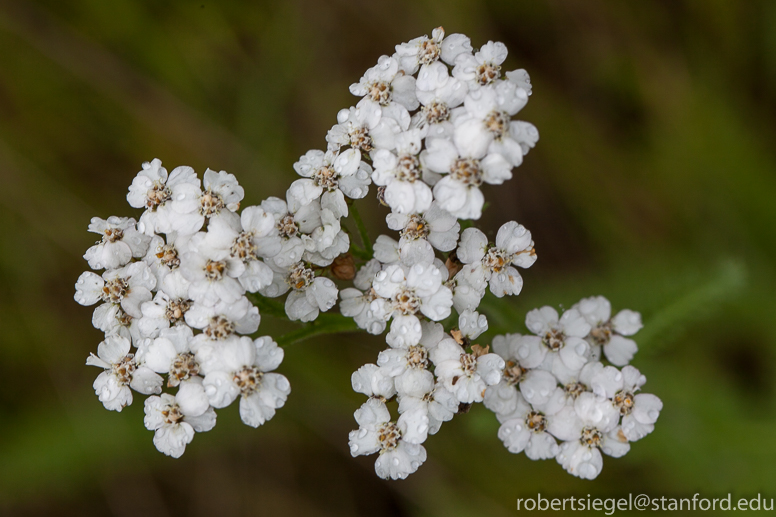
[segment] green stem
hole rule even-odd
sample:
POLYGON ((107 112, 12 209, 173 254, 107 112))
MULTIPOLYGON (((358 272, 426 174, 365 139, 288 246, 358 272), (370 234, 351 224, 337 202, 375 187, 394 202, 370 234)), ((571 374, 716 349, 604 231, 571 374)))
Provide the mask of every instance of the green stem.
POLYGON ((642 348, 652 354, 660 351, 676 341, 685 328, 692 324, 712 316, 726 302, 741 292, 747 283, 747 272, 744 264, 733 261, 720 263, 706 282, 690 290, 674 300, 646 319, 645 327, 637 334, 636 339, 642 348))
POLYGON ((246 295, 253 304, 258 307, 261 315, 267 315, 278 318, 287 319, 284 304, 274 299, 264 297, 257 293, 246 293, 246 295))
POLYGON ((292 344, 314 337, 321 335, 332 334, 347 332, 354 332, 360 330, 353 319, 345 317, 340 314, 320 314, 316 320, 299 329, 287 333, 277 338, 278 345, 283 346, 292 344))
POLYGON ((368 259, 373 256, 373 249, 371 239, 370 239, 366 228, 354 203, 350 207, 350 212, 357 227, 359 234, 361 240, 365 250, 368 255, 368 259))

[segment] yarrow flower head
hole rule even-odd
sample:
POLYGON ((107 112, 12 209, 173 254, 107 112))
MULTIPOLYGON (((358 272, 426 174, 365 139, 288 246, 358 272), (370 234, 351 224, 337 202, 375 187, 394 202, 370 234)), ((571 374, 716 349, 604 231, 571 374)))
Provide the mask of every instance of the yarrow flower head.
POLYGON ((476 50, 464 34, 448 34, 442 28, 395 46, 395 53, 383 55, 350 88, 355 104, 340 110, 326 137, 326 148, 308 150, 292 166, 298 177, 282 195, 240 209, 246 193, 233 174, 206 169, 201 180, 190 166, 179 166, 168 173, 158 158, 142 164, 126 195, 130 206, 143 211, 138 217, 93 218, 88 229, 100 237, 84 256, 90 268, 75 284, 75 300, 82 305, 96 305, 91 322, 106 335, 86 363, 103 369, 94 382, 95 393, 107 409, 119 411, 133 402, 133 391, 147 396, 144 422, 159 452, 178 458, 197 434, 215 428, 216 411, 238 401, 241 421, 254 428, 265 424, 284 406, 291 391, 289 379, 279 372, 285 353, 278 343, 290 344, 311 336, 359 328, 385 340, 374 360, 351 374, 352 388, 367 399, 354 414, 358 428, 348 435, 352 456, 377 454, 373 467, 381 479, 403 479, 418 470, 428 457, 423 443, 451 420, 481 401, 500 421, 498 436, 510 453, 524 453, 533 460, 554 458, 571 475, 592 479, 602 471, 602 454, 618 457, 653 430, 663 404, 657 396, 640 392, 647 379, 630 364, 638 348, 632 337, 641 327, 640 314, 626 309, 612 316, 610 303, 603 297, 586 298, 560 314, 549 305, 529 312, 524 320, 530 333, 489 336, 487 291, 497 299, 521 294, 525 282, 519 270, 531 267, 537 258, 532 232, 514 220, 500 226, 493 241, 473 223, 481 218, 490 186, 505 184, 538 141, 538 130, 531 123, 515 119, 532 94, 531 78, 524 69, 508 70, 506 45, 491 41, 476 50), (373 241, 357 207, 374 182, 388 229, 373 241), (281 337, 255 336, 266 314, 302 326, 281 337))

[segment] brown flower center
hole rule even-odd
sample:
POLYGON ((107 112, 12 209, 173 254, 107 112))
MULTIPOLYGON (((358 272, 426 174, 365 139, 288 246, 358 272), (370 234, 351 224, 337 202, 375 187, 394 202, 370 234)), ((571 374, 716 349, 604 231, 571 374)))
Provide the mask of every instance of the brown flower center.
POLYGON ((200 213, 207 218, 219 213, 225 206, 225 204, 220 194, 213 192, 209 189, 205 191, 200 199, 200 213))
POLYGON ((222 279, 226 270, 226 263, 223 261, 216 261, 209 259, 208 260, 205 267, 205 275, 208 280, 213 281, 217 281, 222 279))
POLYGON ((394 302, 397 310, 403 313, 401 314, 410 315, 418 312, 420 305, 420 298, 416 296, 413 290, 407 289, 405 288, 394 296, 394 302))
POLYGON ((233 380, 240 390, 243 396, 248 396, 257 390, 261 385, 262 380, 264 373, 254 367, 246 367, 235 373, 233 377, 233 380))
POLYGON ((221 315, 219 315, 211 318, 209 325, 204 329, 204 333, 212 340, 223 340, 234 332, 235 327, 233 323, 221 315))
POLYGON ((157 251, 156 256, 162 264, 168 267, 172 270, 180 266, 180 258, 176 247, 172 244, 168 244, 157 247, 157 251))
POLYGON ((428 367, 428 353, 426 349, 421 345, 415 345, 409 347, 407 354, 408 366, 411 368, 418 368, 422 369, 428 367))
POLYGON ((565 343, 565 336, 563 332, 557 329, 552 329, 546 333, 542 341, 544 345, 552 351, 556 351, 563 347, 565 343))
POLYGON ((565 393, 571 397, 572 399, 576 399, 582 393, 587 391, 587 387, 583 384, 578 382, 572 382, 565 385, 564 388, 565 393))
POLYGON ((521 367, 519 363, 513 360, 507 360, 505 368, 503 372, 503 377, 506 382, 510 385, 515 385, 519 383, 527 370, 521 367))
POLYGON ((606 322, 592 329, 590 333, 590 336, 596 344, 602 346, 608 344, 610 340, 613 333, 612 325, 610 321, 606 322))
POLYGON ((426 65, 433 63, 440 57, 441 51, 440 45, 434 39, 426 39, 421 43, 418 55, 419 64, 426 65))
POLYGON ((158 207, 172 198, 172 194, 170 189, 160 182, 156 181, 151 189, 147 191, 145 207, 154 212, 158 207))
POLYGON ((633 410, 634 402, 634 394, 626 392, 621 390, 616 393, 613 400, 614 405, 619 409, 621 415, 625 416, 630 414, 633 410))
POLYGON ((396 423, 392 422, 388 422, 378 428, 378 438, 381 448, 380 454, 394 449, 398 446, 401 436, 401 432, 396 423))
POLYGON ((364 152, 372 151, 373 147, 371 136, 370 136, 367 128, 352 128, 349 132, 351 146, 364 152))
POLYGON ((163 419, 166 424, 171 425, 176 424, 183 419, 183 415, 178 405, 174 403, 174 405, 168 407, 161 412, 163 419))
POLYGON ((287 282, 294 290, 302 290, 309 286, 314 280, 314 273, 311 269, 305 268, 303 264, 299 262, 292 267, 287 282))
POLYGON ((236 258, 244 262, 247 262, 258 259, 257 248, 253 241, 253 232, 242 231, 235 240, 231 248, 231 255, 236 258))
POLYGON ((526 417, 525 421, 528 428, 534 432, 538 433, 546 430, 547 423, 544 415, 536 411, 531 411, 526 417))
POLYGON ((593 427, 586 427, 582 429, 580 441, 583 445, 587 445, 589 447, 599 447, 602 439, 603 435, 599 430, 593 427))
POLYGON ((391 99, 391 85, 383 81, 379 81, 374 83, 373 83, 369 89, 368 96, 374 101, 384 106, 388 105, 391 99))
POLYGON ((435 101, 430 104, 421 108, 421 112, 427 121, 432 124, 437 124, 448 120, 450 116, 450 111, 447 104, 435 101))
POLYGON ((176 356, 170 369, 167 387, 173 387, 178 386, 180 382, 186 380, 191 377, 198 375, 200 370, 199 365, 196 361, 194 354, 186 352, 176 356))
POLYGON ((133 373, 137 369, 133 359, 135 354, 129 353, 117 363, 112 366, 112 371, 118 380, 118 383, 123 386, 127 385, 131 382, 133 373))
POLYGON ((494 134, 495 138, 499 139, 505 135, 509 128, 510 120, 508 113, 494 110, 488 114, 484 120, 484 123, 487 130, 494 134))
POLYGON ((423 239, 429 236, 430 230, 425 220, 419 214, 414 214, 410 216, 404 229, 400 233, 401 237, 412 240, 423 239))
POLYGON ((127 279, 119 277, 106 281, 102 289, 102 297, 104 301, 118 304, 129 292, 129 288, 127 279))
POLYGON ((485 85, 489 84, 495 80, 499 77, 501 68, 499 65, 495 65, 491 63, 485 63, 478 66, 475 71, 476 79, 481 85, 485 85))
POLYGON ((337 188, 338 184, 338 173, 330 166, 326 166, 318 169, 313 173, 313 180, 314 184, 323 188, 324 189, 331 191, 337 188))
POLYGON ((458 158, 453 164, 451 171, 452 177, 458 181, 466 185, 477 187, 482 184, 482 174, 478 160, 470 158, 458 158))
POLYGON ((410 155, 403 155, 398 159, 398 163, 396 171, 396 178, 402 181, 412 182, 416 181, 421 177, 421 173, 419 161, 417 157, 410 155))
POLYGON ((187 299, 185 300, 179 298, 168 302, 165 312, 165 317, 172 325, 183 320, 185 314, 189 309, 191 307, 192 301, 187 299))

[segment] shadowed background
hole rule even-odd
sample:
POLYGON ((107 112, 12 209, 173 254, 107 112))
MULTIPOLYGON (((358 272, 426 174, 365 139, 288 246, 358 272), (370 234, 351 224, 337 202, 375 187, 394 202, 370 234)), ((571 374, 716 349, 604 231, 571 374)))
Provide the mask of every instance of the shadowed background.
MULTIPOLYGON (((622 496, 629 492, 679 497, 776 495, 776 404, 774 400, 776 199, 776 3, 709 1, 440 1, 287 0, 280 2, 110 0, 0 0, 0 503, 2 515, 426 515, 513 515, 517 497, 622 496), (525 311, 543 304, 567 308, 584 296, 603 294, 618 308, 641 310, 646 326, 636 337, 641 349, 633 363, 649 378, 645 388, 666 403, 656 429, 621 459, 605 457, 602 475, 592 483, 572 478, 554 461, 536 462, 508 453, 497 438, 497 419, 481 405, 448 423, 425 443, 430 460, 405 482, 383 482, 373 474, 374 457, 351 459, 346 440, 362 396, 351 392, 350 372, 377 357, 382 340, 357 333, 289 345, 281 370, 290 380, 293 394, 272 421, 257 430, 240 424, 236 405, 219 411, 216 429, 196 436, 181 460, 158 454, 143 423, 142 396, 121 413, 105 411, 90 386, 99 371, 83 364, 103 336, 90 326, 91 310, 73 302, 74 281, 87 266, 81 256, 97 237, 85 231, 91 216, 140 216, 124 202, 127 188, 142 163, 158 156, 169 170, 180 164, 233 172, 246 190, 244 207, 283 193, 295 176, 291 164, 308 149, 321 148, 338 110, 356 102, 347 89, 381 54, 438 26, 471 36, 475 48, 491 39, 506 42, 510 53, 504 69, 527 68, 535 91, 519 118, 535 123, 542 138, 506 186, 484 188, 490 205, 480 224, 491 237, 502 222, 515 218, 532 231, 540 260, 524 274, 524 292, 490 316, 492 332, 522 332, 525 311)), ((373 189, 361 208, 375 237, 387 212, 373 202, 373 189)), ((259 331, 278 334, 281 324, 266 316, 259 331)))

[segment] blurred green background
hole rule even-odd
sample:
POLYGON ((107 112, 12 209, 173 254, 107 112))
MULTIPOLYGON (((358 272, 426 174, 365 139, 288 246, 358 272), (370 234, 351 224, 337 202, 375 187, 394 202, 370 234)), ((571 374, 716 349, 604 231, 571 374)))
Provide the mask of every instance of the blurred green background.
MULTIPOLYGON (((398 1, 288 0, 275 2, 123 0, 1 0, 0 13, 0 515, 333 515, 514 515, 517 497, 622 496, 630 492, 685 497, 699 491, 704 497, 776 495, 776 403, 773 374, 776 356, 776 2, 767 1, 407 0, 398 1), (642 348, 634 363, 649 378, 646 388, 666 403, 656 430, 622 459, 605 458, 603 473, 594 483, 570 477, 553 461, 535 463, 506 451, 496 436, 496 418, 481 406, 454 420, 426 442, 430 460, 406 482, 382 482, 373 473, 374 457, 351 459, 346 438, 363 397, 350 391, 350 372, 376 358, 382 340, 357 334, 312 340, 289 346, 281 369, 294 387, 287 404, 268 425, 256 430, 240 424, 236 406, 220 411, 216 429, 196 437, 181 460, 158 454, 142 421, 142 397, 120 414, 104 410, 90 387, 98 371, 83 364, 103 336, 90 326, 91 311, 72 301, 74 281, 87 266, 81 255, 97 238, 85 230, 91 216, 139 215, 125 203, 126 189, 143 162, 158 156, 169 169, 181 164, 233 172, 246 190, 246 206, 271 195, 281 196, 294 176, 291 164, 308 149, 321 147, 338 110, 355 102, 347 88, 383 53, 438 26, 469 35, 476 47, 491 39, 505 42, 510 51, 506 69, 527 68, 535 91, 520 117, 537 125, 542 139, 506 186, 485 189, 491 204, 481 224, 492 234, 505 220, 516 219, 533 232, 540 260, 524 274, 525 291, 509 305, 490 312, 492 332, 522 331, 525 311, 541 304, 568 307, 584 296, 607 295, 615 307, 641 310, 646 327, 636 338, 642 348)), ((384 209, 361 202, 375 236, 383 227, 384 209)), ((279 323, 266 316, 260 331, 280 333, 279 323)))

